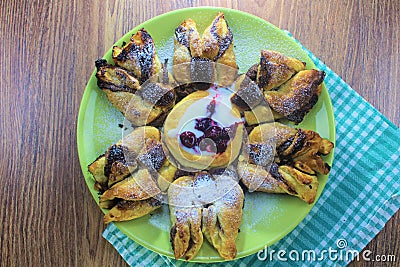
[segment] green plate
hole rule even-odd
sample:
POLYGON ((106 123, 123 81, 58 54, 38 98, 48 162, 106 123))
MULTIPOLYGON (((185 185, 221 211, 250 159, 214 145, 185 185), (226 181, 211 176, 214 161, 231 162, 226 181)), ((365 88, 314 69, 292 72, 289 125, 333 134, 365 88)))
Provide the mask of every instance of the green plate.
MULTIPOLYGON (((219 11, 223 12, 233 32, 237 62, 241 72, 245 72, 248 68, 259 60, 260 50, 265 49, 277 50, 289 56, 298 58, 307 63, 307 68, 315 68, 314 64, 301 47, 284 32, 273 25, 255 16, 240 11, 222 8, 206 7, 200 7, 177 10, 158 16, 139 25, 121 38, 115 45, 121 45, 123 41, 129 41, 130 36, 142 27, 146 29, 154 39, 158 54, 161 60, 165 58, 172 59, 174 30, 184 19, 191 18, 197 22, 199 32, 203 31, 219 11)), ((243 257, 255 253, 266 245, 271 245, 285 236, 299 224, 313 207, 293 196, 261 193, 246 193, 243 218, 237 240, 237 258, 243 257)), ((98 192, 93 189, 94 181, 86 166, 92 162, 110 146, 121 138, 123 129, 118 125, 124 122, 123 116, 110 104, 105 95, 97 86, 94 71, 89 80, 83 96, 78 117, 77 133, 78 151, 81 165, 85 180, 94 199, 98 203, 98 192)), ((146 248, 166 256, 174 257, 169 240, 169 231, 170 225, 168 207, 165 206, 149 215, 132 221, 116 223, 117 227, 129 237, 146 248)), ((318 102, 300 125, 300 127, 317 131, 321 136, 335 142, 334 117, 331 102, 326 87, 324 86, 318 102)), ((194 262, 215 262, 223 260, 213 248, 205 241, 194 262)), ((319 176, 320 185, 318 190, 317 201, 327 181, 328 176, 319 176)), ((112 63, 111 48, 104 57, 112 63)), ((331 165, 333 160, 333 151, 325 159, 331 165)))

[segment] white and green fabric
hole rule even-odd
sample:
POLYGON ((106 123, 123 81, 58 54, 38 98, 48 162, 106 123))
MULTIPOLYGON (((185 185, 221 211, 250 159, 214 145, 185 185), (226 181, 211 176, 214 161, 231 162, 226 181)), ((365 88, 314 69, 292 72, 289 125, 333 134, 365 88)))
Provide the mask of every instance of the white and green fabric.
MULTIPOLYGON (((373 260, 374 255, 367 253, 357 255, 383 227, 386 223, 400 207, 400 130, 359 95, 336 74, 309 51, 304 48, 317 67, 326 72, 325 82, 333 104, 336 123, 336 139, 335 158, 331 171, 329 180, 321 196, 307 217, 287 236, 275 244, 269 247, 261 254, 256 254, 230 262, 212 264, 212 266, 263 266, 272 261, 275 266, 309 266, 311 260, 313 266, 344 266, 356 257, 373 260)), ((116 226, 111 223, 102 234, 117 250, 130 266, 195 266, 196 264, 176 260, 156 254, 139 245, 120 232, 116 226)))

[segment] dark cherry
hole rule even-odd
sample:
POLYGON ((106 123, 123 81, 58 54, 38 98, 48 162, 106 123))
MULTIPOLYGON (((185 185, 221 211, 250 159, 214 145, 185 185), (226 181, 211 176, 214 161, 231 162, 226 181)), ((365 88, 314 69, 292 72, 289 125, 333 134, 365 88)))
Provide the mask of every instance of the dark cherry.
POLYGON ((193 148, 196 144, 197 143, 197 139, 194 133, 189 131, 186 131, 180 134, 180 140, 183 145, 189 148, 193 148))
POLYGON ((204 132, 206 138, 209 138, 215 141, 219 139, 220 139, 221 134, 222 130, 221 127, 217 126, 211 126, 205 131, 204 132))
POLYGON ((210 118, 202 118, 200 119, 196 119, 196 123, 195 128, 196 129, 204 132, 206 130, 211 126, 213 125, 213 120, 210 118))
POLYGON ((183 145, 189 148, 196 146, 198 146, 201 151, 205 151, 218 153, 222 153, 226 151, 230 138, 234 133, 236 125, 232 125, 228 127, 220 127, 217 122, 208 117, 196 119, 195 129, 203 132, 205 134, 197 139, 193 132, 187 131, 180 135, 180 138, 183 145))
POLYGON ((230 140, 230 134, 233 134, 231 133, 231 129, 230 127, 226 127, 221 130, 220 138, 223 140, 230 140))

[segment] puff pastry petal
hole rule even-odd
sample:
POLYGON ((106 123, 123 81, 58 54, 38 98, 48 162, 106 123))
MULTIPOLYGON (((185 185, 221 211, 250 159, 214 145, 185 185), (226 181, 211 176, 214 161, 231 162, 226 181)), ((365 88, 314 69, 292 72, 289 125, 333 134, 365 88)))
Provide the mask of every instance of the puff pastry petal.
MULTIPOLYGON (((100 156, 88 166, 88 170, 93 176, 96 182, 95 188, 102 192, 106 190, 116 183, 130 176, 138 167, 137 157, 143 158, 144 157, 139 155, 149 155, 149 152, 154 151, 156 146, 160 146, 161 138, 161 133, 157 128, 150 126, 145 126, 136 128, 122 139, 110 146, 104 154, 100 156)), ((163 157, 154 158, 154 163, 158 166, 164 164, 165 156, 163 157)))
POLYGON ((107 224, 114 221, 126 221, 131 220, 142 217, 148 214, 162 206, 162 202, 155 198, 150 198, 145 200, 139 201, 129 201, 123 200, 119 202, 113 207, 110 210, 104 217, 104 222, 107 224))
POLYGON ((225 260, 233 260, 235 257, 237 252, 235 240, 236 240, 241 222, 244 197, 243 191, 237 182, 229 177, 225 176, 216 176, 216 184, 217 192, 223 192, 222 196, 206 207, 203 208, 202 219, 202 230, 205 237, 225 260))
POLYGON ((300 71, 305 69, 305 63, 299 60, 294 58, 288 57, 276 51, 268 50, 262 50, 261 52, 260 63, 258 64, 256 80, 261 89, 265 91, 269 91, 274 88, 278 87, 287 81, 295 74, 300 71))
POLYGON ((320 86, 324 79, 325 75, 324 71, 312 70, 304 70, 299 72, 289 80, 278 88, 278 90, 266 91, 264 93, 265 99, 272 109, 274 111, 280 115, 293 122, 298 123, 302 121, 304 117, 318 101, 318 98, 321 92, 321 88, 320 86))
POLYGON ((170 236, 170 240, 175 258, 177 259, 182 257, 189 260, 195 257, 200 249, 203 242, 203 235, 201 231, 201 220, 202 208, 195 198, 193 192, 193 178, 190 176, 182 176, 174 181, 172 185, 169 187, 168 192, 171 225, 170 236))
POLYGON ((250 132, 248 149, 244 149, 244 154, 238 164, 238 171, 240 178, 245 186, 251 191, 259 191, 271 193, 285 193, 296 196, 308 203, 312 203, 315 199, 318 186, 317 173, 328 174, 330 169, 329 165, 324 162, 321 156, 330 153, 333 147, 333 143, 326 139, 320 137, 319 134, 313 131, 293 128, 280 123, 266 123, 256 127, 250 132), (277 146, 275 150, 270 148, 271 142, 277 146), (264 145, 270 149, 264 149, 265 152, 261 149, 264 145), (243 161, 248 157, 248 163, 243 161))
POLYGON ((98 86, 105 92, 108 99, 114 107, 116 107, 134 126, 140 126, 153 123, 164 114, 165 114, 171 109, 175 102, 174 81, 166 69, 165 64, 163 66, 163 71, 157 75, 152 77, 151 81, 149 80, 140 85, 139 80, 132 76, 130 72, 124 69, 109 64, 103 59, 98 59, 96 63, 97 70, 96 74, 98 86))
POLYGON ((191 76, 191 66, 192 58, 197 58, 201 57, 202 51, 202 40, 198 32, 195 21, 191 19, 187 19, 180 24, 175 30, 174 39, 173 70, 175 79, 181 83, 189 83, 192 81, 191 76))
POLYGON ((219 12, 211 24, 205 30, 202 36, 203 40, 203 48, 202 57, 208 58, 216 63, 216 70, 218 82, 219 84, 227 86, 231 85, 235 79, 237 75, 237 71, 238 67, 236 61, 236 57, 233 49, 234 45, 233 35, 231 30, 222 12, 219 12))
POLYGON ((135 77, 139 79, 140 83, 141 84, 146 81, 151 77, 155 75, 160 72, 162 67, 156 51, 153 39, 147 31, 141 28, 136 34, 132 35, 129 42, 125 44, 121 47, 115 46, 113 48, 112 57, 116 65, 125 69, 133 73, 135 77))

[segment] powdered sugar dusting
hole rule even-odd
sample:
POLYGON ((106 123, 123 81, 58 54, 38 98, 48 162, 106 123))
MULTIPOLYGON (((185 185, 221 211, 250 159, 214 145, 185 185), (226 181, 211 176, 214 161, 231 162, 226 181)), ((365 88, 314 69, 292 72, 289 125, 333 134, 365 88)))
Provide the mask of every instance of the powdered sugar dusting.
POLYGON ((149 219, 149 223, 154 227, 160 230, 160 231, 169 232, 170 225, 169 218, 169 212, 168 207, 167 205, 163 205, 162 207, 151 213, 151 215, 149 219))
POLYGON ((276 214, 281 213, 280 208, 278 208, 280 200, 278 195, 267 194, 260 192, 255 192, 251 193, 245 192, 245 201, 241 227, 240 226, 241 232, 246 232, 248 231, 257 232, 258 226, 263 225, 269 225, 271 221, 275 221, 277 219, 276 214))
POLYGON ((241 190, 236 180, 224 175, 219 175, 213 176, 207 173, 200 173, 194 178, 188 177, 171 184, 168 192, 169 194, 169 205, 180 207, 198 207, 211 204, 217 201, 221 201, 226 205, 231 206, 235 206, 239 200, 239 197, 241 190))

